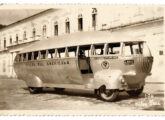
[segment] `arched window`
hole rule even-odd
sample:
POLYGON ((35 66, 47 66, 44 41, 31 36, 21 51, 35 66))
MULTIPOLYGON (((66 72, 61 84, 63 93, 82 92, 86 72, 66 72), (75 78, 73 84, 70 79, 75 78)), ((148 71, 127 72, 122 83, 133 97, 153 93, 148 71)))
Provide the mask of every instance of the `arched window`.
POLYGON ((78 15, 78 31, 83 31, 83 21, 82 14, 78 15))
POLYGON ((12 44, 12 37, 10 35, 10 44, 12 44))
POLYGON ((23 40, 26 40, 26 31, 24 31, 23 36, 23 40))
POLYGON ((18 34, 16 34, 16 43, 18 43, 19 37, 18 39, 18 34))
POLYGON ((69 19, 68 17, 65 21, 65 23, 66 33, 70 33, 70 24, 69 19))
POLYGON ((4 48, 6 48, 6 38, 4 38, 4 48))
POLYGON ((57 36, 58 36, 58 24, 57 20, 54 24, 54 35, 57 36))
POLYGON ((32 35, 33 39, 36 35, 36 30, 37 29, 33 28, 32 35))
POLYGON ((43 36, 46 36, 46 25, 43 25, 43 36))
POLYGON ((97 9, 96 8, 92 8, 92 26, 94 29, 95 30, 96 29, 97 17, 97 9))

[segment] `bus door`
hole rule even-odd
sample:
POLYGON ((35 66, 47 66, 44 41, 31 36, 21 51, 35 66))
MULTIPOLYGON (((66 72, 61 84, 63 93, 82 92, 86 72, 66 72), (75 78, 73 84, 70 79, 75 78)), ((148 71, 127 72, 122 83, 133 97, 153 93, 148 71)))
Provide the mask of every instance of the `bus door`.
POLYGON ((89 58, 90 50, 90 45, 84 45, 86 46, 81 46, 79 47, 78 60, 79 67, 81 74, 91 74, 92 72, 91 66, 90 63, 90 56, 89 58))

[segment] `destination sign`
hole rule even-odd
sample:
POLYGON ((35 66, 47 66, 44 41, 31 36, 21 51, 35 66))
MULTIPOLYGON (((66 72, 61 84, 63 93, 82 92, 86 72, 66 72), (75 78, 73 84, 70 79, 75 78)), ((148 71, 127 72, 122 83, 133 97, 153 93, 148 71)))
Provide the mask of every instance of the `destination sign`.
POLYGON ((118 59, 118 56, 106 56, 108 57, 104 57, 104 59, 118 59))

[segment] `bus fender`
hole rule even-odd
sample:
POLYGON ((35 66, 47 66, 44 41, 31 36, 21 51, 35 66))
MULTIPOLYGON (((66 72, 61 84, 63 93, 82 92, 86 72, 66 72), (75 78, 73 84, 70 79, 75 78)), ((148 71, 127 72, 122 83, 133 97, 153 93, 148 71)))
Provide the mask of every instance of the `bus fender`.
POLYGON ((117 89, 121 88, 121 80, 122 72, 119 70, 111 70, 107 69, 109 70, 103 70, 99 71, 94 74, 94 85, 96 89, 100 88, 101 86, 105 85, 106 89, 117 89))
POLYGON ((37 76, 30 74, 32 75, 27 75, 29 76, 27 80, 25 81, 28 87, 42 87, 42 80, 37 76))

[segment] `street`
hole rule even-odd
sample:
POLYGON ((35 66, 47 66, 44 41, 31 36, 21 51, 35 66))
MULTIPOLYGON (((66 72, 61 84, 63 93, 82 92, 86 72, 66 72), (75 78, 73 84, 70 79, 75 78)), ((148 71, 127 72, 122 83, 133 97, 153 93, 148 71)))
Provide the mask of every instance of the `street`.
POLYGON ((26 85, 23 81, 15 79, 0 79, 0 110, 110 110, 160 110, 164 110, 164 84, 158 83, 146 83, 143 93, 137 98, 132 98, 125 92, 121 92, 118 97, 118 99, 114 102, 107 102, 100 100, 94 96, 94 92, 93 91, 81 90, 77 90, 67 89, 64 91, 60 93, 55 93, 52 89, 48 88, 43 91, 42 93, 38 94, 30 94, 26 85))

